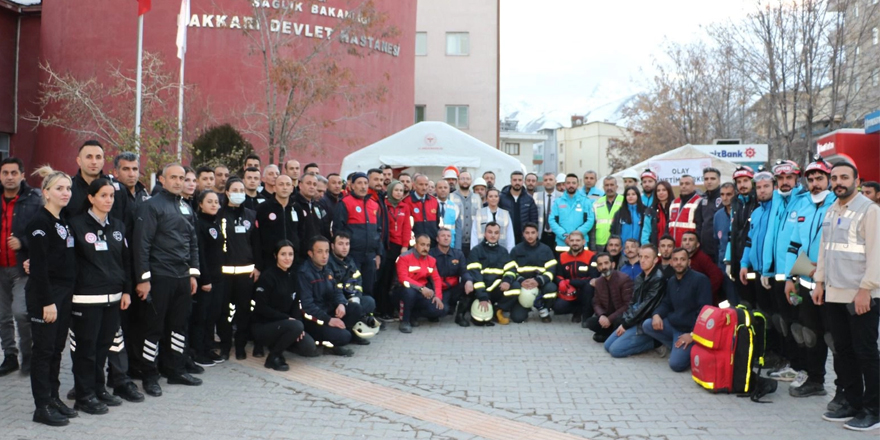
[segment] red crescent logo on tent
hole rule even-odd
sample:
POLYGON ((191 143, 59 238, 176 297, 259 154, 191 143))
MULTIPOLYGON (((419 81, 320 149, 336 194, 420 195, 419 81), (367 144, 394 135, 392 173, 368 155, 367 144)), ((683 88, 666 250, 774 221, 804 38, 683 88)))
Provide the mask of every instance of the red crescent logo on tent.
POLYGON ((426 135, 424 139, 427 146, 432 146, 436 145, 437 141, 437 139, 436 135, 430 133, 426 135))

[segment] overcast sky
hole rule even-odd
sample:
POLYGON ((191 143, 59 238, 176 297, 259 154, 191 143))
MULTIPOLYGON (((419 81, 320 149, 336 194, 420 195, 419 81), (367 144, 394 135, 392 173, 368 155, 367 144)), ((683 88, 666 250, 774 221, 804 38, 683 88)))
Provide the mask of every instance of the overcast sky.
POLYGON ((501 103, 506 104, 523 101, 545 110, 569 108, 587 100, 595 92, 601 98, 616 99, 639 89, 645 75, 639 71, 650 72, 652 59, 664 37, 674 41, 689 41, 701 33, 699 26, 744 15, 744 8, 755 4, 755 0, 677 0, 669 1, 647 0, 501 0, 501 103))

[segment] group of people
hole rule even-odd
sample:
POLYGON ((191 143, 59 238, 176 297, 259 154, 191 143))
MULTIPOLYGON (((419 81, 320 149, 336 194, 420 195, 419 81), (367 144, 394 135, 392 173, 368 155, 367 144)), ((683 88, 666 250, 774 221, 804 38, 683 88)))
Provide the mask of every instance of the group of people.
POLYGON ((599 190, 597 173, 558 175, 511 172, 509 185, 497 189, 491 170, 477 177, 449 166, 435 183, 427 175, 398 172, 387 166, 342 176, 294 160, 262 166, 259 156, 246 156, 243 167, 165 165, 152 192, 140 184, 139 156, 126 152, 114 157, 112 175, 104 175, 104 147, 87 140, 77 154, 78 171, 73 177, 45 166, 35 172, 43 178, 40 190, 28 187, 20 159, 4 158, 0 172, 5 194, 0 212, 0 333, 4 355, 0 376, 19 369, 30 374, 35 403, 34 421, 59 427, 81 412, 104 415, 112 406, 145 400, 132 378, 141 379, 144 394, 161 397, 160 375, 171 384, 199 386, 204 369, 234 357, 263 356, 266 368, 287 371, 286 354, 352 356, 351 344, 364 345, 394 321, 401 333, 411 333, 422 318, 435 322, 449 314, 460 327, 505 325, 526 322, 533 310, 542 323, 569 314, 616 358, 657 349, 675 371, 689 370, 693 326, 703 305, 743 304, 773 317, 769 339, 771 378, 793 381, 790 393, 796 397, 823 395, 827 349, 834 350, 838 390, 824 418, 845 421, 851 430, 880 427, 877 337, 880 308, 880 276, 870 261, 879 261, 877 204, 868 198, 871 183, 859 184, 856 166, 813 161, 802 171, 793 161, 780 161, 768 171, 739 167, 728 184, 714 167, 702 171, 703 194, 696 191, 697 178, 681 175, 678 194, 651 171, 625 177, 622 195, 615 178, 605 177, 599 190), (69 340, 75 386, 66 396, 75 402, 71 409, 59 397, 61 355, 69 340), (816 270, 799 273, 798 257, 808 258, 816 270))

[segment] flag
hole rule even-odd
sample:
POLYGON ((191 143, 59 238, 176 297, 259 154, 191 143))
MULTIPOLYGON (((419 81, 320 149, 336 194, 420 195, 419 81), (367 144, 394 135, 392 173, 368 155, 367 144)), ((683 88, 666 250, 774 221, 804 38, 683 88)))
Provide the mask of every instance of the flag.
POLYGON ((178 18, 178 25, 176 42, 178 50, 177 55, 178 59, 183 59, 186 50, 187 30, 190 14, 190 0, 181 0, 181 6, 178 18))
POLYGON ((140 16, 148 12, 151 8, 151 0, 137 0, 138 2, 138 15, 140 16))

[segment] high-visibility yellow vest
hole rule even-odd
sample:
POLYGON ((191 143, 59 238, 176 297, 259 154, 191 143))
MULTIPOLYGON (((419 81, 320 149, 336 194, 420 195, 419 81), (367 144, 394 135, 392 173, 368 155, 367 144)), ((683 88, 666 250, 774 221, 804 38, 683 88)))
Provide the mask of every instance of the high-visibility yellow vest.
POLYGON ((610 211, 608 209, 606 203, 606 195, 600 198, 594 202, 593 209, 596 217, 595 230, 596 246, 605 246, 611 235, 611 228, 614 216, 623 204, 625 198, 621 195, 616 195, 610 211))

